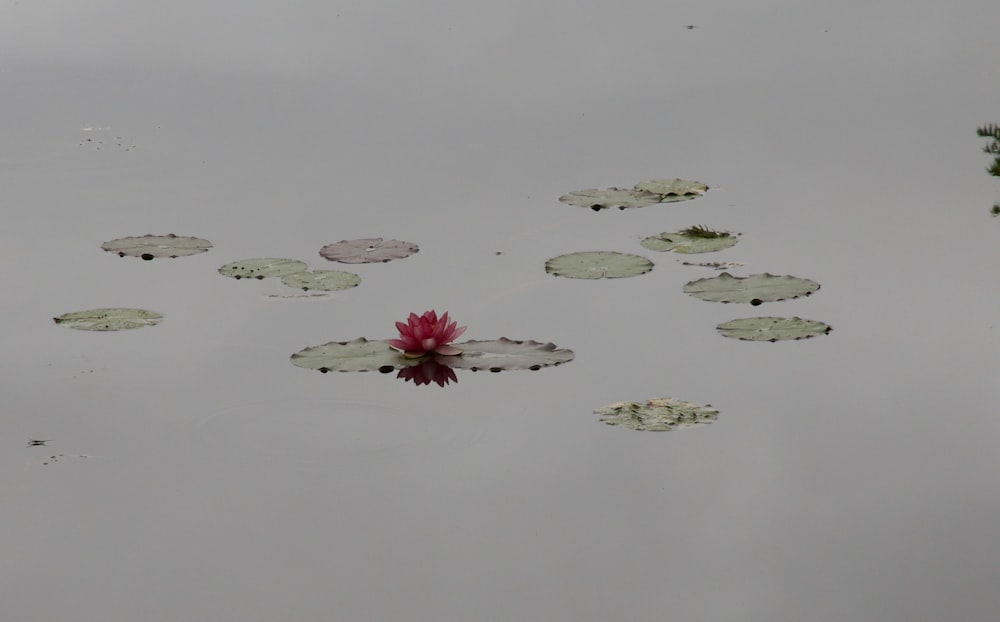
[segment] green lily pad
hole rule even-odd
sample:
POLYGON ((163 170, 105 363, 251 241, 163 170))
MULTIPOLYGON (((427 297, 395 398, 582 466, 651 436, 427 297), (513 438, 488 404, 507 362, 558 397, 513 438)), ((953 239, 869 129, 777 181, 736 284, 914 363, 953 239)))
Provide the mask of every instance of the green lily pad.
POLYGON ((819 321, 807 320, 796 317, 754 317, 733 320, 716 326, 718 331, 724 336, 736 339, 752 341, 764 341, 775 342, 781 340, 795 340, 809 338, 819 335, 828 334, 833 328, 827 324, 819 321))
POLYGON ((452 344, 462 350, 462 355, 450 356, 435 355, 433 360, 456 369, 485 370, 496 372, 507 370, 537 370, 545 367, 559 365, 573 360, 575 354, 570 350, 557 348, 554 344, 531 341, 516 341, 501 337, 497 340, 483 341, 473 340, 452 344))
POLYGON ((682 262, 682 265, 710 268, 716 270, 723 270, 736 269, 744 266, 744 264, 739 262, 733 262, 715 261, 713 262, 682 262))
POLYGON ((629 208, 643 207, 661 202, 661 195, 645 191, 612 187, 605 189, 591 189, 575 191, 559 197, 559 201, 575 206, 591 208, 595 211, 616 207, 622 210, 629 208))
POLYGON ((635 185, 635 190, 649 192, 659 195, 661 198, 660 202, 666 202, 692 199, 703 195, 708 190, 708 186, 700 182, 673 178, 642 182, 635 185))
POLYGON ((545 265, 546 272, 558 276, 581 279, 619 278, 629 277, 643 274, 652 270, 654 264, 644 257, 617 252, 601 251, 581 252, 562 255, 548 260, 545 265))
POLYGON ((238 279, 247 279, 251 278, 260 279, 271 277, 278 277, 306 271, 308 265, 304 262, 290 259, 268 258, 254 258, 223 265, 218 271, 222 275, 238 279))
POLYGON ((678 429, 689 429, 715 422, 720 412, 709 405, 703 406, 667 397, 650 399, 645 402, 620 402, 595 410, 594 413, 600 415, 601 421, 609 425, 620 426, 641 431, 668 431, 678 429))
POLYGON ((400 352, 390 347, 385 341, 377 340, 370 341, 362 337, 348 342, 331 342, 322 345, 306 348, 292 355, 291 362, 296 366, 320 371, 324 373, 331 371, 379 371, 384 373, 418 364, 421 359, 408 359, 400 352))
POLYGON ((310 272, 298 272, 284 275, 280 278, 284 284, 290 287, 306 290, 337 291, 357 287, 362 279, 356 274, 348 272, 331 270, 317 270, 310 272))
POLYGON ((690 254, 714 252, 734 246, 738 240, 736 236, 728 232, 717 231, 697 226, 675 232, 665 232, 643 239, 641 245, 647 249, 661 252, 672 251, 684 254, 690 254))
POLYGON ((766 273, 742 277, 735 277, 724 271, 720 276, 693 281, 686 283, 682 291, 702 300, 727 303, 734 302, 758 305, 764 302, 778 301, 806 296, 819 289, 820 285, 814 281, 787 275, 777 276, 766 273))
POLYGON ((396 259, 402 259, 419 251, 417 244, 396 240, 383 240, 383 238, 366 238, 368 239, 345 240, 322 247, 319 254, 328 260, 351 264, 385 262, 396 259))
POLYGON ((160 314, 146 310, 130 308, 100 308, 83 311, 67 313, 52 319, 56 323, 80 330, 103 331, 113 331, 139 328, 158 324, 164 317, 160 314))
POLYGON ((205 252, 213 246, 208 240, 192 237, 170 234, 162 236, 149 234, 142 236, 121 238, 102 243, 101 248, 106 251, 115 253, 122 257, 128 256, 139 257, 145 260, 151 260, 158 257, 168 257, 173 258, 193 255, 205 252))

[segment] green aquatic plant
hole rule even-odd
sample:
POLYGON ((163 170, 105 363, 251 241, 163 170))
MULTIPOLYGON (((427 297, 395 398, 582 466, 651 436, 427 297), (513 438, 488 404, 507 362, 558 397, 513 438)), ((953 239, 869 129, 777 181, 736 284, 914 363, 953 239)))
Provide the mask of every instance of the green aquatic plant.
POLYGON ((254 258, 226 264, 218 269, 219 274, 236 279, 262 279, 272 277, 281 277, 287 275, 307 271, 307 264, 301 261, 281 258, 254 258))
POLYGON ((698 405, 668 397, 650 399, 645 402, 618 402, 593 411, 600 416, 600 420, 607 425, 618 426, 640 431, 664 431, 688 429, 705 425, 716 421, 720 412, 709 405, 698 405))
POLYGON ((212 243, 205 239, 187 236, 178 236, 172 233, 165 235, 154 235, 150 234, 116 239, 104 243, 100 246, 105 251, 114 253, 122 257, 131 256, 148 260, 165 257, 174 258, 193 255, 205 252, 212 247, 212 243))
POLYGON ((645 238, 641 241, 641 245, 647 249, 662 252, 671 251, 684 254, 692 254, 714 252, 734 246, 737 242, 737 237, 728 232, 717 231, 701 226, 696 226, 674 232, 665 232, 645 238))
POLYGON ((79 330, 100 331, 113 331, 139 328, 156 325, 164 318, 161 314, 147 310, 131 308, 100 308, 68 313, 53 318, 55 323, 79 330))
POLYGON ((313 270, 286 274, 281 277, 281 281, 287 286, 304 290, 335 291, 353 288, 360 284, 361 278, 356 274, 348 272, 331 270, 313 270))
POLYGON ((576 206, 590 208, 595 211, 617 207, 621 210, 657 204, 690 200, 701 196, 708 190, 708 186, 700 182, 674 178, 653 180, 636 184, 632 189, 613 187, 602 189, 590 189, 574 191, 559 197, 559 201, 576 206))
POLYGON ((420 248, 415 243, 397 240, 385 240, 381 238, 364 238, 366 239, 343 240, 339 242, 326 245, 320 249, 319 254, 327 260, 350 264, 388 262, 392 260, 405 258, 417 252, 420 248))
POLYGON ((589 251, 562 255, 549 259, 545 265, 546 272, 557 276, 580 279, 620 278, 635 276, 649 272, 653 267, 653 263, 646 258, 636 255, 607 251, 589 251))
POLYGON ((988 154, 995 156, 994 161, 986 169, 989 174, 995 176, 1000 176, 1000 125, 996 124, 988 124, 981 127, 977 128, 977 135, 986 138, 992 138, 992 141, 983 147, 983 151, 988 154))
POLYGON ((571 361, 575 355, 571 350, 559 348, 551 343, 543 343, 529 340, 523 341, 504 338, 486 341, 472 340, 455 344, 462 352, 462 356, 431 354, 423 358, 410 358, 383 340, 368 340, 362 337, 348 342, 332 342, 303 349, 290 356, 293 365, 326 373, 333 371, 377 371, 385 373, 418 365, 429 359, 453 369, 462 369, 474 371, 487 370, 493 372, 512 370, 537 370, 544 367, 555 366, 571 361))
POLYGON ((833 328, 823 322, 812 320, 807 320, 797 317, 752 317, 733 320, 717 326, 717 330, 724 336, 741 340, 774 342, 784 340, 799 340, 829 333, 833 328))
POLYGON ((706 239, 726 238, 731 237, 731 233, 724 231, 717 231, 701 225, 696 225, 682 230, 679 232, 691 238, 706 239))
POLYGON ((768 302, 787 300, 809 295, 819 289, 820 285, 814 281, 788 275, 777 276, 768 273, 752 275, 747 277, 735 277, 727 272, 723 272, 718 276, 689 282, 683 287, 684 292, 704 301, 728 303, 749 303, 755 306, 768 302))

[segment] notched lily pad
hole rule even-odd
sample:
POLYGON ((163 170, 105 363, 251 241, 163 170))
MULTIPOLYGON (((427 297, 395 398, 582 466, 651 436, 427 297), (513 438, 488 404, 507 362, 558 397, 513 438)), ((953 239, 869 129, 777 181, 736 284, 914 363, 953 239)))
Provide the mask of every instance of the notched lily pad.
POLYGON ((380 371, 384 373, 418 364, 421 359, 407 359, 403 354, 392 348, 384 340, 368 340, 362 337, 349 342, 331 342, 322 345, 306 348, 292 355, 291 362, 297 366, 322 372, 336 371, 347 372, 380 371))
POLYGON ((707 185, 700 182, 674 178, 653 180, 636 184, 634 190, 654 193, 661 197, 660 202, 667 202, 692 199, 703 195, 709 189, 707 185))
POLYGON ((331 270, 315 270, 311 272, 298 272, 282 276, 281 280, 287 286, 304 290, 338 291, 355 287, 360 284, 361 278, 356 274, 348 272, 331 270))
POLYGON ((691 254, 713 252, 734 246, 738 240, 737 236, 729 232, 723 231, 717 231, 700 226, 695 226, 676 232, 665 232, 643 239, 641 245, 647 249, 661 252, 670 251, 686 254, 691 254))
POLYGON ((650 399, 645 402, 621 402, 609 405, 594 411, 599 416, 601 421, 609 425, 620 426, 641 431, 668 431, 676 429, 689 429, 715 422, 720 412, 709 405, 698 405, 668 397, 650 399))
POLYGON ((102 243, 101 248, 106 251, 116 253, 121 257, 130 256, 150 260, 160 257, 169 257, 173 258, 193 255, 205 252, 213 246, 210 241, 200 238, 170 234, 161 236, 148 234, 143 236, 121 238, 102 243))
POLYGON ((829 333, 832 329, 828 324, 818 321, 804 319, 796 317, 754 317, 734 320, 718 325, 717 329, 724 336, 740 340, 776 342, 782 340, 798 340, 829 333))
POLYGON ((223 265, 218 271, 222 275, 237 279, 247 279, 251 278, 260 279, 271 277, 281 277, 287 275, 306 271, 308 265, 304 262, 290 259, 270 258, 254 258, 223 265))
POLYGON ((692 281, 685 284, 683 291, 702 300, 727 303, 749 303, 756 306, 764 302, 787 300, 809 295, 819 289, 820 285, 815 281, 787 275, 778 276, 767 273, 741 277, 735 277, 724 271, 720 276, 692 281))
POLYGON ((113 331, 139 328, 158 324, 164 317, 160 314, 142 309, 126 308, 100 308, 83 311, 67 313, 52 319, 56 323, 80 330, 103 331, 113 331))
POLYGON ((328 260, 351 264, 364 263, 387 262, 391 260, 405 258, 419 251, 419 247, 414 243, 397 240, 383 240, 383 238, 370 238, 366 239, 345 240, 322 247, 319 254, 328 260))
POLYGON ((595 211, 611 208, 623 209, 642 207, 662 202, 659 194, 638 190, 611 187, 604 189, 591 189, 574 191, 560 197, 559 201, 576 206, 591 208, 595 211))
POLYGON ((474 340, 453 344, 464 352, 459 356, 445 356, 435 355, 433 360, 456 369, 487 370, 494 372, 509 370, 537 370, 545 367, 559 365, 573 360, 575 354, 570 350, 558 348, 552 343, 542 343, 530 340, 518 341, 501 337, 497 340, 483 341, 474 340))
POLYGON ((546 272, 558 276, 581 279, 619 278, 629 277, 643 274, 652 270, 654 264, 644 257, 617 252, 603 251, 594 251, 590 252, 580 252, 562 255, 548 260, 545 265, 546 272))

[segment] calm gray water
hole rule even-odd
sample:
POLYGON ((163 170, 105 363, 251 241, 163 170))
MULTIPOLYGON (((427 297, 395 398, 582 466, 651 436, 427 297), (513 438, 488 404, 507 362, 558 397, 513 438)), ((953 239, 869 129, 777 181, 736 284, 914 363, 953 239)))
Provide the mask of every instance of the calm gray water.
POLYGON ((0 204, 3 209, 0 386, 0 593, 6 620, 31 621, 609 620, 990 622, 997 617, 1000 502, 997 226, 987 213, 1000 194, 974 128, 1000 119, 996 2, 734 2, 262 2, 55 2, 0 5, 0 204), (379 374, 321 374, 289 365, 289 354, 326 341, 394 337, 393 321, 430 308, 450 311, 474 339, 537 339, 575 350, 575 362, 535 372, 458 373, 458 385, 419 387, 379 374), (742 232, 738 246, 700 259, 744 262, 741 274, 768 272, 816 279, 823 289, 808 298, 753 307, 705 303, 682 294, 683 282, 715 274, 638 246, 643 236, 696 224, 742 232), (335 270, 316 251, 330 241, 377 236, 415 241, 422 250, 406 260, 347 268, 363 277, 362 286, 319 300, 274 299, 281 285, 225 279, 215 272, 224 263, 257 256, 290 257, 335 270), (711 404, 722 412, 711 427, 645 434, 601 425, 591 411, 612 402, 663 396, 711 404), (707 196, 681 204, 599 213, 558 203, 565 191, 677 176, 710 184, 707 196), (581 250, 616 250, 649 256, 656 269, 633 279, 588 282, 548 277, 541 268, 548 257, 581 250), (835 331, 807 342, 739 343, 716 335, 716 323, 759 313, 826 320, 835 331), (197 257, 147 262, 105 254, 98 245, 122 236, 171 233, 209 238, 216 247, 197 257), (56 314, 104 306, 136 306, 164 313, 162 325, 135 331, 90 334, 53 325, 56 314))

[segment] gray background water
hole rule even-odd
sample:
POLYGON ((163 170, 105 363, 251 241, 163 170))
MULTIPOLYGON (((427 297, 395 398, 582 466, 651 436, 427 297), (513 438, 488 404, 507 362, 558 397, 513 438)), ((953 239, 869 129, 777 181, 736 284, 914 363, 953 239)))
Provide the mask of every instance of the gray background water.
POLYGON ((992 621, 999 609, 1000 442, 996 266, 999 223, 986 214, 1000 193, 973 130, 1000 117, 996 2, 567 2, 106 2, 4 2, 0 9, 0 204, 3 210, 0 386, 0 593, 5 619, 24 621, 409 620, 992 621), (460 373, 453 387, 418 387, 378 374, 320 374, 291 366, 290 353, 328 341, 393 336, 393 320, 430 308, 451 311, 472 337, 550 340, 577 353, 575 362, 539 372, 460 373), (791 273, 823 284, 810 298, 758 307, 710 304, 683 295, 683 282, 712 274, 639 247, 641 237, 695 223, 744 233, 737 247, 705 258, 745 262, 743 273, 791 273), (292 257, 328 269, 316 250, 340 239, 377 236, 415 241, 422 251, 406 261, 356 267, 363 285, 324 300, 273 300, 280 285, 222 279, 219 265, 254 256, 292 257), (681 204, 599 214, 556 202, 568 190, 673 176, 698 179, 713 187, 704 198, 681 204), (719 407, 717 423, 694 431, 652 434, 602 426, 590 411, 607 403, 666 395, 719 407), (544 259, 566 252, 600 249, 642 253, 658 264, 647 276, 584 283, 544 275, 544 259), (714 325, 758 312, 824 320, 834 332, 805 342, 758 344, 723 339, 714 325), (167 232, 207 237, 216 247, 199 257, 144 262, 103 253, 99 243, 116 237, 167 232), (156 328, 105 334, 72 331, 51 323, 55 314, 103 306, 138 306, 167 316, 156 328))

